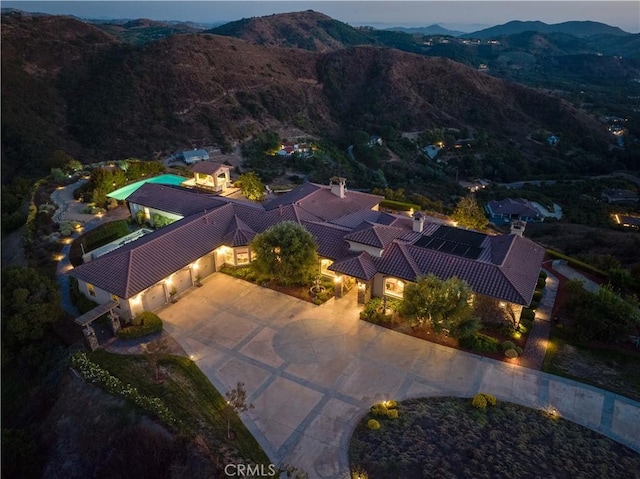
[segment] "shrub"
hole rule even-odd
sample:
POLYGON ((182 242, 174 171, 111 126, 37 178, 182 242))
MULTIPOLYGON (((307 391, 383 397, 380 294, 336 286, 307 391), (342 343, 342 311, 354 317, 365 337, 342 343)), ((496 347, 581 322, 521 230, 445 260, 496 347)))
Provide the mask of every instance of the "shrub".
POLYGON ((496 406, 497 402, 496 397, 493 395, 485 393, 482 393, 487 403, 487 405, 494 407, 496 406))
POLYGON ((511 341, 507 341, 509 340, 502 342, 502 344, 501 345, 503 350, 505 351, 509 349, 513 349, 515 348, 515 344, 511 341))
POLYGON ((515 348, 514 348, 518 354, 518 355, 522 355, 523 351, 523 349, 519 346, 515 346, 515 348))
POLYGON ((536 290, 534 293, 533 297, 533 301, 539 303, 542 298, 542 294, 543 294, 541 290, 536 290))
POLYGON ((535 317, 535 310, 534 312, 532 308, 523 308, 520 319, 522 321, 533 321, 535 317))
POLYGON ((480 393, 475 395, 472 401, 472 406, 478 409, 486 409, 487 405, 487 400, 483 394, 480 393))
POLYGON ((370 408, 370 412, 375 416, 387 416, 388 412, 388 408, 383 404, 379 403, 374 405, 370 408))
POLYGON ((391 316, 385 315, 382 309, 383 305, 383 299, 375 297, 369 300, 365 305, 363 309, 360 313, 360 319, 370 322, 375 323, 390 321, 391 316))
POLYGON ((389 400, 385 402, 387 408, 390 409, 396 408, 398 404, 397 401, 393 400, 389 400))
POLYGON ((161 331, 163 328, 162 320, 154 313, 145 311, 132 320, 134 325, 120 330, 118 331, 117 336, 122 339, 130 339, 144 336, 161 331))
POLYGON ((537 309, 537 308, 539 305, 539 301, 533 300, 530 305, 529 308, 533 310, 537 309))
POLYGON ((514 359, 518 357, 518 352, 514 349, 507 349, 504 353, 506 357, 510 359, 514 359))
POLYGON ((473 350, 477 351, 488 352, 499 352, 500 344, 498 340, 489 336, 479 333, 466 337, 460 338, 459 342, 460 346, 473 350))
POLYGON ((367 428, 371 430, 377 430, 381 427, 379 422, 378 421, 374 419, 370 419, 367 423, 367 428))
POLYGON ((536 289, 540 290, 544 288, 546 284, 546 282, 545 278, 540 277, 537 282, 536 287, 536 289))
POLYGON ((389 409, 387 412, 387 417, 391 419, 397 419, 399 415, 398 410, 396 409, 389 409))
POLYGON ((548 276, 546 272, 541 270, 539 274, 539 278, 541 279, 545 279, 545 281, 548 276))

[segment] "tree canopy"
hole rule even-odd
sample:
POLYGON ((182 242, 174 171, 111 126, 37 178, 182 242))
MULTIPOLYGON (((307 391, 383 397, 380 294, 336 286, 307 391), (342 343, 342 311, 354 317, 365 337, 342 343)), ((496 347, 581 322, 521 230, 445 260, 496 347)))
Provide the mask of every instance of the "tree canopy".
POLYGON ((488 221, 473 195, 468 195, 459 201, 453 214, 452 215, 452 219, 458 223, 458 225, 463 227, 478 230, 482 230, 487 226, 488 221))
POLYGON ((55 282, 37 272, 35 269, 13 267, 2 270, 2 345, 13 351, 23 350, 27 346, 44 338, 52 324, 58 320, 62 313, 57 286, 55 282))
POLYGON ((283 285, 308 284, 318 271, 318 262, 315 239, 302 225, 292 221, 285 221, 272 227, 255 237, 251 244, 252 251, 256 254, 257 258, 252 262, 252 266, 258 275, 265 276, 283 285))
POLYGON ((571 312, 573 319, 573 329, 578 338, 582 340, 596 340, 610 342, 622 341, 633 335, 640 333, 640 315, 637 304, 633 304, 623 299, 609 286, 600 287, 596 292, 589 292, 584 289, 581 282, 577 280, 568 282, 569 298, 567 309, 571 312))
POLYGON ((265 186, 258 175, 254 172, 248 172, 241 175, 235 182, 235 186, 239 187, 243 195, 249 200, 258 202, 264 199, 265 186))
POLYGON ((421 325, 430 322, 436 332, 446 329, 456 336, 463 336, 475 331, 475 322, 472 318, 473 309, 469 303, 473 293, 471 289, 466 282, 455 277, 445 280, 441 280, 434 275, 421 277, 414 283, 410 283, 405 287, 403 298, 399 310, 404 317, 421 325))

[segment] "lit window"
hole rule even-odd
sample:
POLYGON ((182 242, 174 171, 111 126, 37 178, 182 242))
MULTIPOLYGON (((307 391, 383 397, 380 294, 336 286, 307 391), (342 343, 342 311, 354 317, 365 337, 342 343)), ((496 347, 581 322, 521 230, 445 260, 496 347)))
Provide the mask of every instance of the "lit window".
POLYGON ((225 263, 232 264, 232 265, 235 264, 234 257, 234 253, 233 249, 229 248, 225 248, 224 252, 225 254, 225 263))
POLYGON ((249 262, 249 253, 248 248, 242 248, 244 249, 240 249, 236 250, 236 255, 237 265, 241 265, 248 264, 249 262))
POLYGON ((321 274, 327 276, 331 276, 331 277, 335 276, 335 272, 332 271, 328 269, 333 263, 333 261, 328 259, 321 259, 320 268, 321 266, 321 274))
POLYGON ((87 290, 90 296, 95 297, 96 295, 95 289, 93 285, 89 283, 87 283, 87 290))
POLYGON ((395 297, 402 298, 403 296, 405 284, 403 281, 396 278, 385 278, 385 294, 389 296, 393 296, 395 297))

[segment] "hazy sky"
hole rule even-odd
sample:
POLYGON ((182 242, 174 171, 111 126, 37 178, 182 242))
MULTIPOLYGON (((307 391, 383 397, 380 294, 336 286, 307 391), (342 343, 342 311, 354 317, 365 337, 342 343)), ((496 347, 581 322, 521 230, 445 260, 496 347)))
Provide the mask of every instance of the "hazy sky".
POLYGON ((426 26, 437 23, 451 28, 469 31, 514 20, 539 20, 548 23, 556 23, 574 20, 589 20, 603 22, 633 33, 640 33, 640 1, 591 1, 587 0, 559 1, 554 0, 520 1, 447 0, 440 1, 367 0, 345 1, 296 1, 190 1, 168 0, 163 1, 2 1, 2 7, 18 8, 26 11, 74 15, 84 18, 149 18, 157 20, 178 20, 202 22, 215 22, 236 20, 241 18, 312 9, 352 25, 426 26))

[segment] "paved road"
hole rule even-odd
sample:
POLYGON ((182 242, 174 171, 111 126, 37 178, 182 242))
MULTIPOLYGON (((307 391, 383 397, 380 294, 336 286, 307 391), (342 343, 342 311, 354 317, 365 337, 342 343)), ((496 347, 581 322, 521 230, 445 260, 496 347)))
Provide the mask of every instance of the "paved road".
POLYGON ((193 359, 218 390, 224 393, 241 381, 246 384, 249 399, 256 407, 241 417, 274 462, 282 462, 301 467, 313 478, 349 478, 348 444, 355 425, 373 403, 384 400, 447 395, 469 397, 480 391, 495 394, 499 399, 537 408, 554 407, 562 416, 602 433, 640 451, 640 403, 597 388, 530 369, 481 357, 417 339, 358 320, 355 291, 340 300, 331 300, 320 307, 220 274, 213 274, 204 284, 159 312, 167 330, 193 359))

